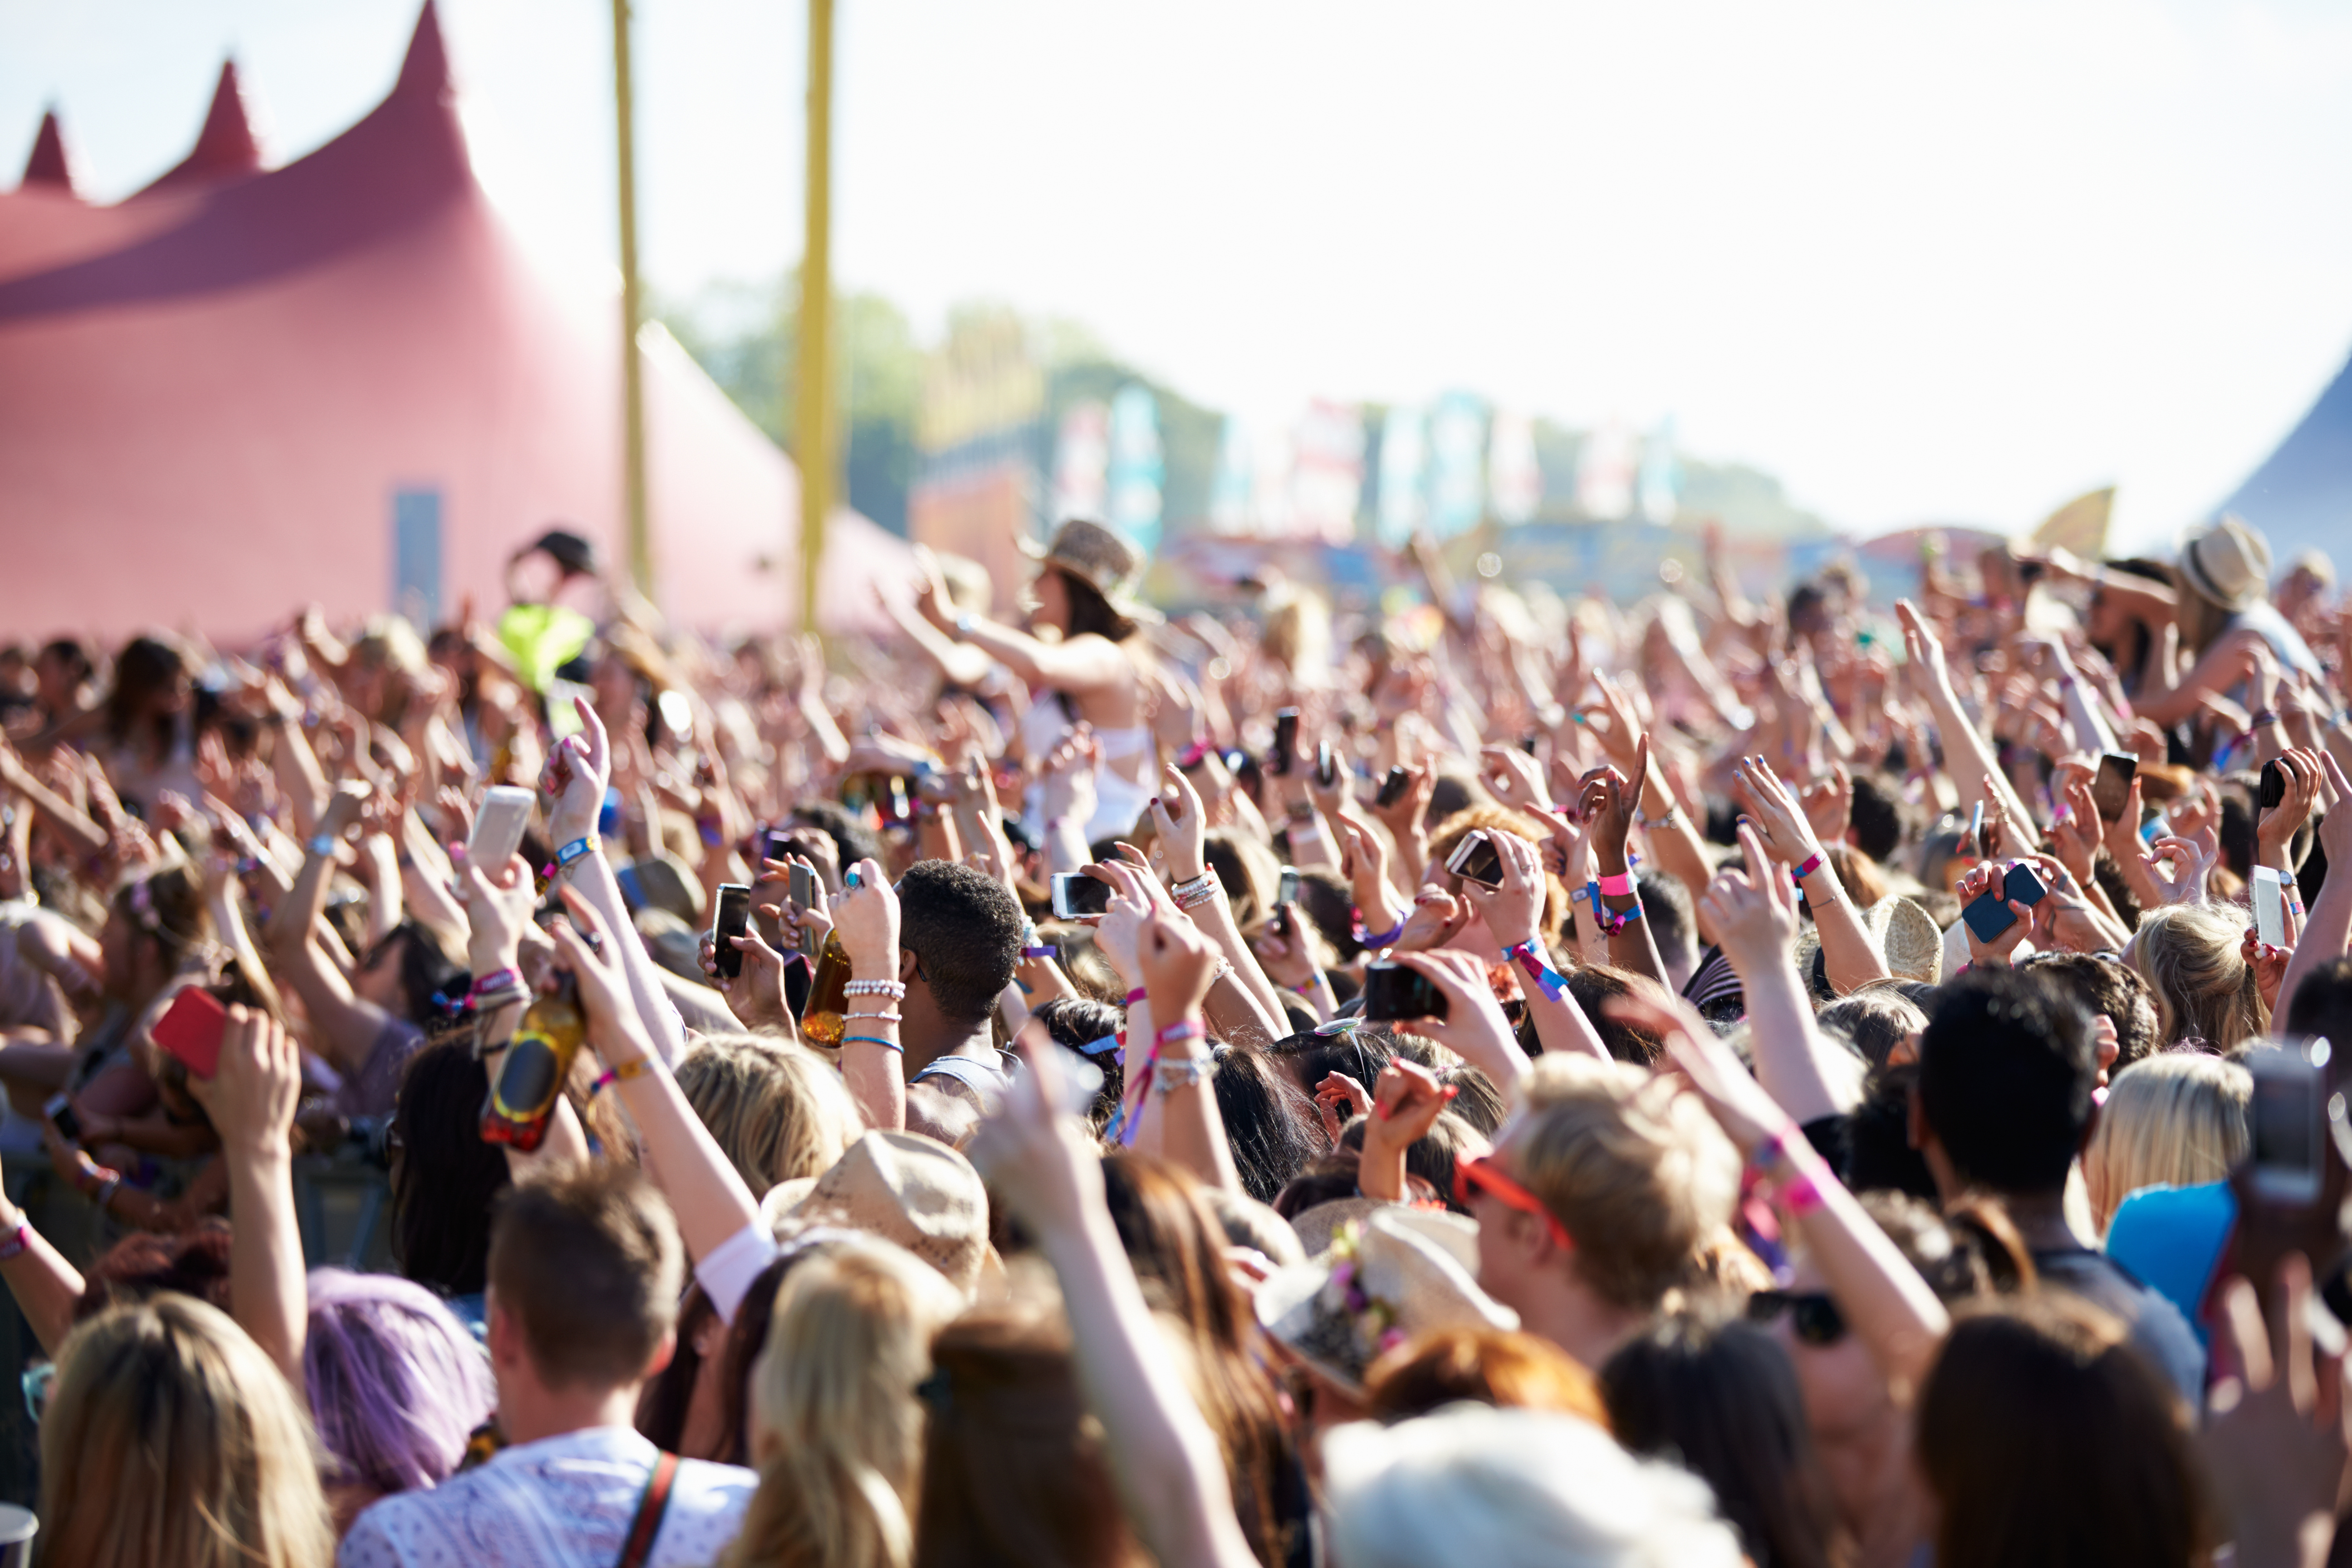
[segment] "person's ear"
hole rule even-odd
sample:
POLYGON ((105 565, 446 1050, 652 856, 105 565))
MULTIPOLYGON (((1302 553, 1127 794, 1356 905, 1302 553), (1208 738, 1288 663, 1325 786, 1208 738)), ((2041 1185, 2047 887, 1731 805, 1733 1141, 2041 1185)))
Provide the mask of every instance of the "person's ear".
POLYGON ((677 1342, 675 1325, 665 1331, 654 1348, 640 1380, 654 1378, 667 1369, 676 1352, 677 1342))
POLYGON ((511 1371, 528 1361, 528 1348, 520 1321, 501 1305, 494 1290, 486 1291, 486 1345, 495 1368, 501 1371, 511 1371))
POLYGON ((919 964, 919 955, 902 946, 900 951, 899 977, 901 984, 910 985, 916 981, 919 964))

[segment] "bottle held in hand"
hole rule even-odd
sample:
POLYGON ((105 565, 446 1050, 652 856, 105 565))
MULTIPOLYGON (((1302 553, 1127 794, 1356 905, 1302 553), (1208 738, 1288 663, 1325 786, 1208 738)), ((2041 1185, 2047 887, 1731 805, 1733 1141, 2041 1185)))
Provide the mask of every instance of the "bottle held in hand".
POLYGON ((554 990, 539 995, 525 1012, 505 1050, 499 1055, 482 1111, 479 1132, 484 1142, 508 1145, 528 1153, 539 1147, 585 1037, 585 1017, 579 1000, 575 980, 568 971, 557 971, 554 990))
POLYGON ((799 1024, 802 1035, 811 1043, 829 1048, 838 1047, 845 1031, 846 985, 851 978, 850 959, 838 935, 828 931, 816 961, 799 1024))

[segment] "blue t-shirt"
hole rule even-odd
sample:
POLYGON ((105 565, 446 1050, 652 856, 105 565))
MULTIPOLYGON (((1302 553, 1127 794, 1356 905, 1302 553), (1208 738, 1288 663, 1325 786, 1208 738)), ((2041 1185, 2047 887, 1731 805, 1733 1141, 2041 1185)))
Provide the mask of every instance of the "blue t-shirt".
POLYGON ((2133 1193, 2118 1206, 2110 1223, 2105 1243, 2106 1254, 2177 1306, 2201 1343, 2210 1348, 2210 1333, 2200 1314, 2237 1217, 2234 1193, 2226 1181, 2187 1186, 2152 1186, 2133 1193))

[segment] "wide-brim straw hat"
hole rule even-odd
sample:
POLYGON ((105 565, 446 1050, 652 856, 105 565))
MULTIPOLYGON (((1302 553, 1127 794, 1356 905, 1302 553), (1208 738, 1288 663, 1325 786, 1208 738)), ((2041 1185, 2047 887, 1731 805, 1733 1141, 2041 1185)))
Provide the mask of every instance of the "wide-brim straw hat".
POLYGON ((1262 1327, 1293 1353, 1342 1387, 1360 1393, 1366 1371, 1386 1351, 1427 1332, 1452 1328, 1510 1331, 1519 1326, 1517 1313, 1489 1298, 1476 1284, 1476 1224, 1454 1214, 1384 1205, 1335 1234, 1330 1246, 1307 1265, 1277 1270, 1260 1286, 1255 1303, 1262 1327))
MULTIPOLYGON (((1867 933, 1895 978, 1938 984, 1945 970, 1942 933, 1931 916, 1916 901, 1902 895, 1889 895, 1859 912, 1867 933)), ((1821 945, 1816 923, 1801 924, 1795 942, 1794 959, 1800 977, 1811 984, 1812 966, 1821 945)))
POLYGON ((1018 542, 1024 553, 1081 581, 1102 595, 1115 612, 1130 620, 1156 621, 1161 618, 1158 612, 1137 597, 1148 561, 1115 531, 1087 520, 1073 519, 1063 523, 1045 547, 1024 538, 1018 542))
POLYGON ((787 1181, 770 1190, 760 1204, 760 1220, 781 1242, 815 1226, 833 1226, 867 1232, 896 1243, 934 1268, 969 1298, 978 1287, 989 1246, 988 1208, 984 1184, 968 1160, 954 1149, 920 1134, 890 1131, 868 1131, 821 1176, 787 1181))
POLYGON ((2179 563, 2183 582, 2195 593, 2228 612, 2242 611, 2262 599, 2267 591, 2273 557, 2268 542, 2261 531, 2234 515, 2226 515, 2210 527, 2187 537, 2180 547, 2179 563))

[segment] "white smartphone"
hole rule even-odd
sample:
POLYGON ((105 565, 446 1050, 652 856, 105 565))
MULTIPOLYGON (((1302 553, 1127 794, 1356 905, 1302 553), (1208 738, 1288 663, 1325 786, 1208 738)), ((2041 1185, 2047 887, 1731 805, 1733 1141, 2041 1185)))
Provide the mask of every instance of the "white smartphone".
POLYGON ((2253 1079, 2250 1110, 2252 1181, 2256 1194, 2267 1200, 2287 1205, 2315 1203, 2320 1192, 2325 1139, 2326 1087, 2321 1068, 2303 1046, 2264 1047, 2249 1052, 2242 1061, 2253 1079))
POLYGON ((2273 867, 2258 866, 2253 868, 2252 896, 2258 942, 2273 946, 2284 946, 2286 942, 2284 913, 2284 889, 2283 874, 2273 867))
POLYGON ((478 808, 467 848, 467 864, 481 868, 488 876, 505 866, 518 849, 536 803, 533 791, 515 786, 493 786, 488 789, 478 808))

